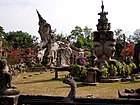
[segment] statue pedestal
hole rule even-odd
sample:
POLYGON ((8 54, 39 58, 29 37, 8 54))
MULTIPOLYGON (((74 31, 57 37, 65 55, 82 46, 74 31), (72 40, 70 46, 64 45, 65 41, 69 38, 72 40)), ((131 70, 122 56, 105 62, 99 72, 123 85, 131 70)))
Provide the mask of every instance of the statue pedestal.
POLYGON ((82 84, 87 85, 95 86, 99 83, 96 82, 96 70, 93 68, 87 68, 88 72, 87 71, 87 76, 86 81, 82 84))
POLYGON ((7 95, 4 95, 0 96, 0 105, 17 105, 18 103, 18 99, 19 95, 13 95, 9 96, 7 95))
POLYGON ((140 94, 136 93, 126 93, 125 90, 119 90, 118 93, 119 98, 123 98, 132 99, 140 99, 140 94))
POLYGON ((69 71, 70 72, 71 71, 71 67, 67 66, 63 66, 65 67, 53 67, 50 69, 54 69, 55 73, 55 77, 51 79, 56 80, 60 80, 59 76, 58 75, 58 71, 69 71))

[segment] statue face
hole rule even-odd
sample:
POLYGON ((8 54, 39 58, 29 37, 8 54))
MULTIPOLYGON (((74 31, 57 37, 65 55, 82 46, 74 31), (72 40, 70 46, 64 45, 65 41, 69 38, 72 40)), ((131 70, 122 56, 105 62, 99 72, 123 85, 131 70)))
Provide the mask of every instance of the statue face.
POLYGON ((107 41, 104 43, 98 42, 94 42, 94 47, 95 55, 96 55, 98 59, 107 60, 108 60, 112 57, 114 56, 115 52, 115 47, 116 43, 113 41, 107 41))
POLYGON ((116 48, 115 50, 115 48, 116 42, 112 41, 106 41, 104 44, 104 54, 109 57, 113 57, 115 53, 116 48))
POLYGON ((94 48, 95 54, 98 58, 102 56, 103 54, 103 47, 101 43, 102 42, 94 42, 94 48))

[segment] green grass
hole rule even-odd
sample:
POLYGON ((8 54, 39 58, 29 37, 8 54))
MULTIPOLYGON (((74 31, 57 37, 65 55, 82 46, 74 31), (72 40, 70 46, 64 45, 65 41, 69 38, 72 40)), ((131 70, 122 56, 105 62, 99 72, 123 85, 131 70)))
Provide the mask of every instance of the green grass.
MULTIPOLYGON (((67 76, 68 72, 60 72, 58 73, 60 78, 62 79, 58 80, 52 80, 53 77, 54 79, 54 72, 45 72, 42 74, 41 74, 38 72, 29 72, 27 73, 20 74, 16 77, 13 77, 12 83, 17 86, 18 89, 20 90, 21 94, 33 94, 44 95, 63 96, 67 96, 70 90, 70 86, 66 84, 65 85, 62 81, 66 74, 67 76), (22 77, 26 76, 27 78, 25 79, 22 77), (29 75, 32 75, 30 78, 29 75)), ((76 96, 79 97, 85 97, 90 94, 97 98, 118 98, 118 90, 127 89, 133 89, 140 88, 140 80, 138 80, 134 82, 127 82, 109 83, 100 83, 96 86, 85 86, 83 85, 79 82, 77 82, 77 92, 76 96)))

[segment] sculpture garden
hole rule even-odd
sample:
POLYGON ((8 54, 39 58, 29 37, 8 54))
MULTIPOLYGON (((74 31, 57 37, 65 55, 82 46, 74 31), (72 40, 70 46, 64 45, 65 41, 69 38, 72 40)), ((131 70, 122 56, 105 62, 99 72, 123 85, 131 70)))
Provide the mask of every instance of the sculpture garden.
MULTIPOLYGON (((94 39, 90 38, 93 48, 85 48, 77 47, 67 39, 63 38, 60 38, 61 40, 55 35, 55 30, 52 30, 51 25, 44 19, 42 17, 38 11, 36 10, 39 20, 38 24, 39 26, 39 33, 41 38, 41 42, 34 44, 32 49, 28 48, 23 49, 17 47, 18 43, 14 43, 13 52, 7 52, 2 49, 3 53, 1 55, 0 66, 0 101, 5 104, 12 102, 12 105, 18 104, 20 105, 27 104, 31 105, 37 102, 38 105, 45 103, 58 104, 81 104, 83 101, 85 104, 98 103, 109 103, 114 102, 115 105, 119 100, 119 104, 128 104, 128 102, 120 98, 140 98, 140 81, 139 60, 140 48, 139 43, 134 44, 125 42, 125 35, 124 40, 125 46, 121 50, 121 58, 114 52, 119 52, 117 48, 117 43, 114 37, 114 32, 110 30, 112 25, 108 21, 106 15, 109 13, 104 11, 104 6, 102 0, 101 11, 101 12, 97 14, 101 17, 98 19, 97 30, 93 32, 93 38, 94 39), (44 53, 42 57, 38 57, 41 51, 44 53), (11 85, 13 82, 17 87, 11 85)), ((134 102, 135 103, 139 102, 140 100, 130 100, 130 103, 134 102)), ((7 38, 8 40, 11 38, 7 38)))

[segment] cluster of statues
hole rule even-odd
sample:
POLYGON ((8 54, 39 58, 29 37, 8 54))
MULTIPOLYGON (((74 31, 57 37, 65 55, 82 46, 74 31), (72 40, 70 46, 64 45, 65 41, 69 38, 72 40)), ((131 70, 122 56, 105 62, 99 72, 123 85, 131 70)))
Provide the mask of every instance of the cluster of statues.
POLYGON ((66 40, 65 39, 60 41, 61 40, 55 40, 57 39, 55 33, 55 31, 51 29, 51 25, 44 20, 41 16, 37 10, 37 12, 39 19, 39 31, 38 31, 41 37, 41 42, 37 45, 37 49, 40 50, 46 48, 43 58, 43 62, 44 66, 48 67, 49 68, 55 66, 69 66, 71 62, 70 59, 71 55, 72 57, 76 51, 77 55, 80 50, 80 48, 77 48, 71 44, 66 40))

